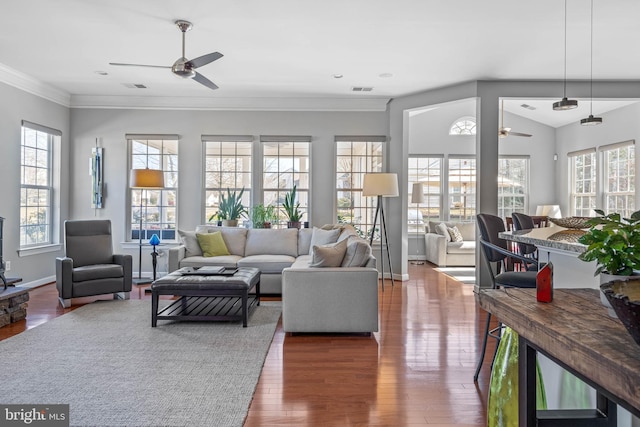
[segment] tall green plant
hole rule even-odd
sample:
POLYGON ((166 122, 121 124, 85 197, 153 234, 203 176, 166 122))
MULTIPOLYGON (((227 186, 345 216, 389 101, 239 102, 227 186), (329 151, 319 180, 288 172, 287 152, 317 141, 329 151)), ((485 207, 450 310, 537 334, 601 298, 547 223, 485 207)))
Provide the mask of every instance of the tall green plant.
POLYGON ((254 228, 264 228, 265 223, 269 223, 273 222, 277 220, 277 216, 275 206, 271 205, 265 206, 262 204, 258 204, 253 206, 251 216, 252 223, 254 228))
POLYGON ((295 184, 290 192, 286 193, 283 203, 283 208, 290 222, 298 222, 301 220, 302 214, 299 209, 300 203, 296 201, 297 188, 295 184))
POLYGON ((579 259, 586 261, 596 261, 597 267, 595 274, 606 273, 614 275, 632 275, 635 270, 640 270, 640 211, 634 212, 630 218, 624 218, 618 213, 605 214, 603 210, 594 210, 600 216, 590 219, 587 223, 591 228, 577 241, 588 246, 586 251, 579 255, 579 259))
POLYGON ((236 191, 231 192, 229 188, 227 188, 227 195, 222 194, 217 215, 220 220, 236 220, 242 216, 247 214, 246 208, 242 205, 242 197, 244 190, 244 186, 238 194, 236 191))

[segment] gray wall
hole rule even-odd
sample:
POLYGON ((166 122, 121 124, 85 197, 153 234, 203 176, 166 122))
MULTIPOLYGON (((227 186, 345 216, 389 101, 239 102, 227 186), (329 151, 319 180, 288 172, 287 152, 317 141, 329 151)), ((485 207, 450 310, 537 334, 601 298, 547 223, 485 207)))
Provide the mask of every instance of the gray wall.
POLYGON ((20 162, 21 122, 25 120, 62 131, 59 162, 61 169, 61 190, 59 195, 60 216, 53 219, 56 240, 61 243, 60 226, 62 221, 69 218, 68 197, 70 192, 69 183, 69 133, 70 113, 68 108, 0 82, 0 142, 2 160, 0 170, 0 199, 2 203, 0 210, 0 216, 4 217, 4 260, 11 262, 11 271, 7 272, 8 277, 22 277, 24 283, 42 284, 54 280, 55 272, 54 258, 62 254, 62 250, 55 250, 42 253, 19 254, 20 182, 20 162))
MULTIPOLYGON (((179 188, 178 225, 180 229, 193 230, 195 226, 204 222, 202 182, 202 170, 203 166, 201 134, 254 135, 256 145, 260 135, 312 135, 311 169, 312 173, 311 193, 312 215, 310 219, 312 224, 318 226, 335 221, 335 203, 333 199, 335 184, 335 135, 388 135, 387 112, 263 112, 132 110, 90 109, 73 109, 71 114, 72 130, 71 176, 75 184, 70 201, 70 215, 74 218, 110 218, 114 224, 114 232, 117 249, 126 240, 127 186, 128 176, 126 133, 171 133, 180 135, 179 162, 179 188), (105 208, 93 211, 90 204, 90 182, 88 178, 88 159, 96 138, 100 138, 100 143, 104 150, 105 208)), ((150 271, 150 257, 143 255, 143 271, 150 271)), ((134 256, 134 265, 138 263, 137 250, 129 247, 124 249, 134 256)))

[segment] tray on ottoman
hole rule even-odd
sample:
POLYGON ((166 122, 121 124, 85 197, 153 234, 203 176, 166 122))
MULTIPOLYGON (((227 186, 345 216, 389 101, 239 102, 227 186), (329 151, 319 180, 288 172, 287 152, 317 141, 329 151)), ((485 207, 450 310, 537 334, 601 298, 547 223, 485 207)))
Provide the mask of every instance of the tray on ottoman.
POLYGON ((151 286, 152 298, 152 327, 156 327, 158 320, 189 320, 193 321, 210 320, 242 320, 243 328, 247 326, 249 310, 260 304, 260 272, 258 268, 240 267, 233 276, 204 275, 182 275, 181 269, 173 272, 153 282, 151 286), (180 296, 178 300, 172 301, 167 307, 159 308, 159 295, 171 295, 180 296), (255 294, 250 293, 254 288, 255 294))

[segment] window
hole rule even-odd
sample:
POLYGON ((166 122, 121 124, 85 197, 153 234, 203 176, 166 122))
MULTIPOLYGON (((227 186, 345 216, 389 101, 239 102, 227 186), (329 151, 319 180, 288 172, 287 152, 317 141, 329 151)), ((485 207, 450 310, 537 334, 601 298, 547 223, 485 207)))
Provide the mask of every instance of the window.
POLYGON ((383 152, 385 137, 336 137, 336 196, 337 222, 353 225, 361 237, 369 237, 373 226, 376 204, 376 198, 362 196, 362 191, 364 175, 368 173, 383 172, 383 152))
POLYGON ((60 145, 62 132, 24 121, 22 125, 21 146, 21 165, 20 169, 21 183, 20 206, 20 247, 25 248, 53 244, 53 220, 54 216, 53 207, 54 186, 53 165, 53 154, 55 147, 60 145))
POLYGON ((577 152, 569 153, 569 158, 571 179, 570 180, 572 186, 570 199, 572 212, 574 216, 593 216, 593 211, 596 207, 596 149, 590 149, 577 152))
POLYGON ((448 177, 449 217, 451 221, 474 221, 476 213, 476 158, 459 157, 461 158, 450 157, 448 160, 448 177))
POLYGON ((205 187, 205 221, 209 221, 212 216, 218 211, 221 194, 226 194, 227 190, 240 192, 244 188, 242 199, 244 207, 249 208, 251 198, 252 168, 252 136, 223 136, 203 135, 202 140, 204 145, 205 159, 204 175, 205 187))
POLYGON ((275 227, 285 228, 287 220, 281 208, 286 194, 296 185, 297 193, 297 200, 300 204, 300 210, 303 214, 301 221, 308 221, 309 203, 310 169, 310 137, 303 136, 299 137, 275 136, 260 136, 263 144, 263 175, 262 184, 263 205, 275 205, 279 216, 278 223, 275 227))
POLYGON ((436 220, 442 217, 442 185, 443 157, 430 157, 410 156, 408 160, 408 168, 409 190, 412 191, 414 183, 419 182, 423 184, 424 202, 419 204, 411 203, 412 195, 410 194, 408 199, 409 203, 408 208, 408 232, 424 231, 424 223, 430 220, 436 220))
POLYGON ((632 141, 622 143, 609 145, 601 148, 603 154, 604 176, 604 200, 605 212, 610 213, 616 212, 624 216, 629 217, 635 210, 635 187, 634 183, 635 177, 635 147, 632 141))
POLYGON ((503 218, 511 216, 512 212, 524 213, 528 213, 528 181, 529 157, 504 156, 499 158, 498 171, 498 216, 503 218))
POLYGON ((148 240, 155 233, 162 240, 176 240, 175 234, 177 218, 178 176, 178 135, 126 135, 129 142, 131 169, 159 169, 164 172, 165 186, 162 190, 131 189, 130 219, 131 223, 131 240, 139 240, 139 233, 142 233, 142 240, 148 240), (142 220, 142 229, 140 224, 142 220))
POLYGON ((454 122, 450 128, 449 135, 476 135, 476 123, 475 118, 471 117, 462 117, 454 122))

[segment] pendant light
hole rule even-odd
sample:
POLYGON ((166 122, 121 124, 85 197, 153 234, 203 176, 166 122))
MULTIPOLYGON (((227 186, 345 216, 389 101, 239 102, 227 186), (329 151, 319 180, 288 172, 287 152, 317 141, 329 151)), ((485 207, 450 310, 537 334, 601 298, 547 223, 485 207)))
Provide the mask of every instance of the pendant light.
POLYGON ((567 59, 567 0, 565 0, 565 11, 564 34, 564 94, 562 100, 557 102, 553 103, 553 110, 560 111, 568 110, 577 108, 578 104, 578 100, 569 100, 566 95, 567 77, 566 69, 567 59))
POLYGON ((590 57, 591 55, 590 84, 590 115, 586 118, 580 120, 580 124, 584 126, 590 126, 602 124, 603 120, 601 117, 594 117, 593 114, 593 51, 593 0, 591 0, 591 49, 590 57))

